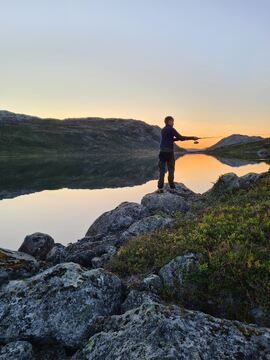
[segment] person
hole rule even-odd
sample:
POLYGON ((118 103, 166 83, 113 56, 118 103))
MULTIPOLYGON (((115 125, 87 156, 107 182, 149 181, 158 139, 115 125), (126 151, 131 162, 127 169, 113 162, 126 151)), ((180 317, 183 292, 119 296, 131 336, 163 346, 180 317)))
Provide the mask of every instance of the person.
POLYGON ((164 120, 165 126, 161 131, 161 136, 159 158, 159 174, 158 187, 157 192, 162 194, 163 190, 165 173, 166 173, 166 164, 167 166, 168 172, 169 192, 175 192, 174 175, 175 164, 174 151, 174 142, 179 141, 192 140, 196 141, 200 138, 193 136, 183 136, 178 133, 174 128, 174 118, 171 116, 166 116, 164 120))

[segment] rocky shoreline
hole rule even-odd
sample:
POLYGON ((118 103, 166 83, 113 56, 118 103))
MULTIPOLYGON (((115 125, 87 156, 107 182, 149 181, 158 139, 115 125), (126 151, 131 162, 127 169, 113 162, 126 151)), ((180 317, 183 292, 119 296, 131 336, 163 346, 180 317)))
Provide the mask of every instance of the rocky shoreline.
POLYGON ((125 280, 103 268, 130 237, 174 226, 174 214, 179 214, 184 217, 191 217, 204 205, 237 189, 252 186, 263 174, 252 173, 239 177, 232 172, 221 176, 211 189, 203 194, 196 194, 181 183, 176 184, 177 192, 173 194, 166 191, 162 194, 151 193, 144 196, 140 204, 127 202, 122 203, 114 209, 101 215, 89 228, 84 238, 66 246, 55 242, 48 234, 36 233, 27 236, 17 252, 0 248, 0 360, 9 359, 27 360, 42 359, 83 359, 226 359, 270 359, 270 322, 262 327, 260 321, 256 324, 248 324, 214 317, 196 310, 188 310, 174 304, 165 303, 159 296, 162 286, 172 290, 177 286, 179 298, 183 289, 193 284, 187 284, 182 280, 186 274, 191 273, 199 266, 200 254, 188 252, 178 256, 160 269, 157 273, 149 274, 139 282, 137 288, 130 289, 125 280))

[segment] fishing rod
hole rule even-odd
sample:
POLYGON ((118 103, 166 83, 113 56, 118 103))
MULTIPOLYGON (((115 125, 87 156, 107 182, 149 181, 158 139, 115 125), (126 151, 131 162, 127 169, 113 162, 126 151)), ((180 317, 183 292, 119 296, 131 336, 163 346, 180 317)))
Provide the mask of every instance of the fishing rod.
MULTIPOLYGON (((198 140, 203 139, 208 139, 223 138, 224 136, 224 135, 222 136, 215 136, 203 137, 199 137, 199 139, 193 142, 195 143, 193 144, 199 144, 199 141, 198 140)), ((270 135, 270 133, 262 133, 260 134, 255 134, 251 136, 254 136, 269 135, 270 135)))

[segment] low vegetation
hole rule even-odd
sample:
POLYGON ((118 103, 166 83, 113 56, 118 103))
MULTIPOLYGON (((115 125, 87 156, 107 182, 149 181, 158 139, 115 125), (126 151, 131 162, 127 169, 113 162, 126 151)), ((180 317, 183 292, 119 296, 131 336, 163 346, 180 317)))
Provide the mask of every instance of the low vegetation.
POLYGON ((0 111, 0 157, 27 157, 54 156, 86 156, 108 154, 133 154, 140 155, 156 153, 159 146, 160 127, 149 125, 142 121, 129 119, 105 119, 101 118, 69 119, 64 120, 35 118, 27 116, 18 119, 14 113, 0 111))
MULTIPOLYGON (((177 218, 176 225, 173 230, 169 229, 133 238, 114 256, 108 265, 108 269, 123 276, 142 275, 156 271, 176 256, 180 255, 187 251, 203 254, 198 270, 193 276, 194 292, 189 300, 189 306, 193 303, 202 310, 215 314, 219 314, 224 310, 227 317, 250 321, 250 311, 255 308, 270 310, 270 190, 270 174, 269 172, 247 189, 237 190, 212 204, 205 207, 199 211, 195 218, 189 219, 177 218)), ((168 299, 168 294, 164 290, 164 297, 168 299)))
POLYGON ((270 153, 270 138, 266 138, 266 139, 259 141, 252 142, 232 145, 220 147, 215 149, 207 149, 206 153, 215 155, 216 156, 221 156, 231 158, 246 159, 251 160, 265 159, 267 163, 269 163, 270 153))

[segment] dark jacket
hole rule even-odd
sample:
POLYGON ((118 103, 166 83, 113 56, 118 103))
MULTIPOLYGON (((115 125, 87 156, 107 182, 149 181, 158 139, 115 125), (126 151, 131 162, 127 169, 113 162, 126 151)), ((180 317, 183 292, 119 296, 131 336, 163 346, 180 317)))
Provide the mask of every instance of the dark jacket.
POLYGON ((191 137, 183 136, 178 133, 171 125, 166 125, 161 131, 160 151, 173 151, 174 149, 174 141, 181 140, 179 141, 190 140, 193 138, 191 137))

